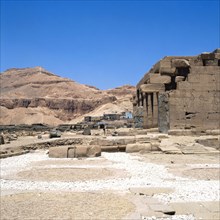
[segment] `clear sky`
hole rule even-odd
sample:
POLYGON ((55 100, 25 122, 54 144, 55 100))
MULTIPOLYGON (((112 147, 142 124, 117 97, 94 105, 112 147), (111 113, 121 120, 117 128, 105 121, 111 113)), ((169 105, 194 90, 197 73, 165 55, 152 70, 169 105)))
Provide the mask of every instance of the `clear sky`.
POLYGON ((160 59, 168 55, 194 55, 213 50, 219 47, 219 0, 197 1, 156 1, 95 1, 53 0, 5 1, 1 0, 1 71, 11 68, 18 68, 40 66, 60 76, 69 78, 81 83, 95 86, 101 89, 107 89, 126 84, 136 85, 142 76, 160 59))

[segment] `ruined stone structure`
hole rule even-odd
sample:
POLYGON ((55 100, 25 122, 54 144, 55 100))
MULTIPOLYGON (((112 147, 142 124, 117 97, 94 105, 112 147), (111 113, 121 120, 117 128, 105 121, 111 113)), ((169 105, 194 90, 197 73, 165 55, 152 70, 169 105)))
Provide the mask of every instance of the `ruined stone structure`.
POLYGON ((209 129, 220 129, 220 49, 217 49, 210 53, 203 53, 197 56, 169 56, 165 57, 153 66, 153 68, 147 73, 144 76, 136 86, 136 94, 133 99, 134 121, 136 127, 151 128, 158 127, 160 132, 166 133, 170 129, 194 129, 199 131, 203 131, 209 129))

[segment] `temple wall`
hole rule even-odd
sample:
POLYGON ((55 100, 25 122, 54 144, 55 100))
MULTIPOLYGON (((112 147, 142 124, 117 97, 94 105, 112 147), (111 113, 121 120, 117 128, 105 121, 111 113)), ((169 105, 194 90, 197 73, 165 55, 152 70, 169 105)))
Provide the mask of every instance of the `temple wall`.
POLYGON ((219 128, 220 118, 220 66, 205 66, 203 67, 192 67, 188 77, 188 81, 182 81, 177 83, 177 89, 169 93, 170 129, 180 128, 184 128, 186 129, 195 128, 199 130, 219 128))
POLYGON ((211 53, 204 53, 198 56, 176 57, 166 57, 155 64, 151 70, 146 74, 144 76, 137 85, 137 93, 133 101, 134 109, 134 117, 137 116, 141 122, 137 127, 148 128, 158 127, 161 132, 166 132, 170 129, 195 129, 200 131, 210 129, 220 129, 220 50, 218 49, 211 53), (135 113, 138 112, 139 116, 135 113))

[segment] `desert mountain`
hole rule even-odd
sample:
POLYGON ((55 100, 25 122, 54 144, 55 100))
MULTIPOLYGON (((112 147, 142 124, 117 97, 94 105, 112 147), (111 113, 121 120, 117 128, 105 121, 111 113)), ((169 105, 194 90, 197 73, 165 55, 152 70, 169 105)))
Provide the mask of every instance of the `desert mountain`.
POLYGON ((15 68, 7 70, 0 75, 1 94, 0 99, 0 124, 24 124, 43 123, 53 125, 65 123, 72 123, 76 120, 77 121, 82 120, 83 116, 91 113, 93 115, 102 115, 103 113, 120 112, 127 110, 132 110, 131 98, 135 91, 134 87, 128 85, 103 91, 91 86, 81 84, 69 79, 60 77, 40 67, 36 67, 34 68, 15 68))

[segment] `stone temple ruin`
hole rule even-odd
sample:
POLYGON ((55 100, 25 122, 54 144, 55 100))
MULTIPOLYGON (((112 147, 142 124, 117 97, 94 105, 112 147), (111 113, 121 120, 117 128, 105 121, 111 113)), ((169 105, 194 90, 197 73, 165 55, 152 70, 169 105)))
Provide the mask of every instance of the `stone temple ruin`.
POLYGON ((145 74, 136 87, 136 94, 133 103, 135 127, 144 128, 158 128, 161 133, 166 133, 170 130, 181 129, 193 129, 200 132, 211 129, 220 129, 220 49, 217 49, 210 53, 203 53, 197 56, 167 56, 162 59, 151 68, 149 72, 145 74))

